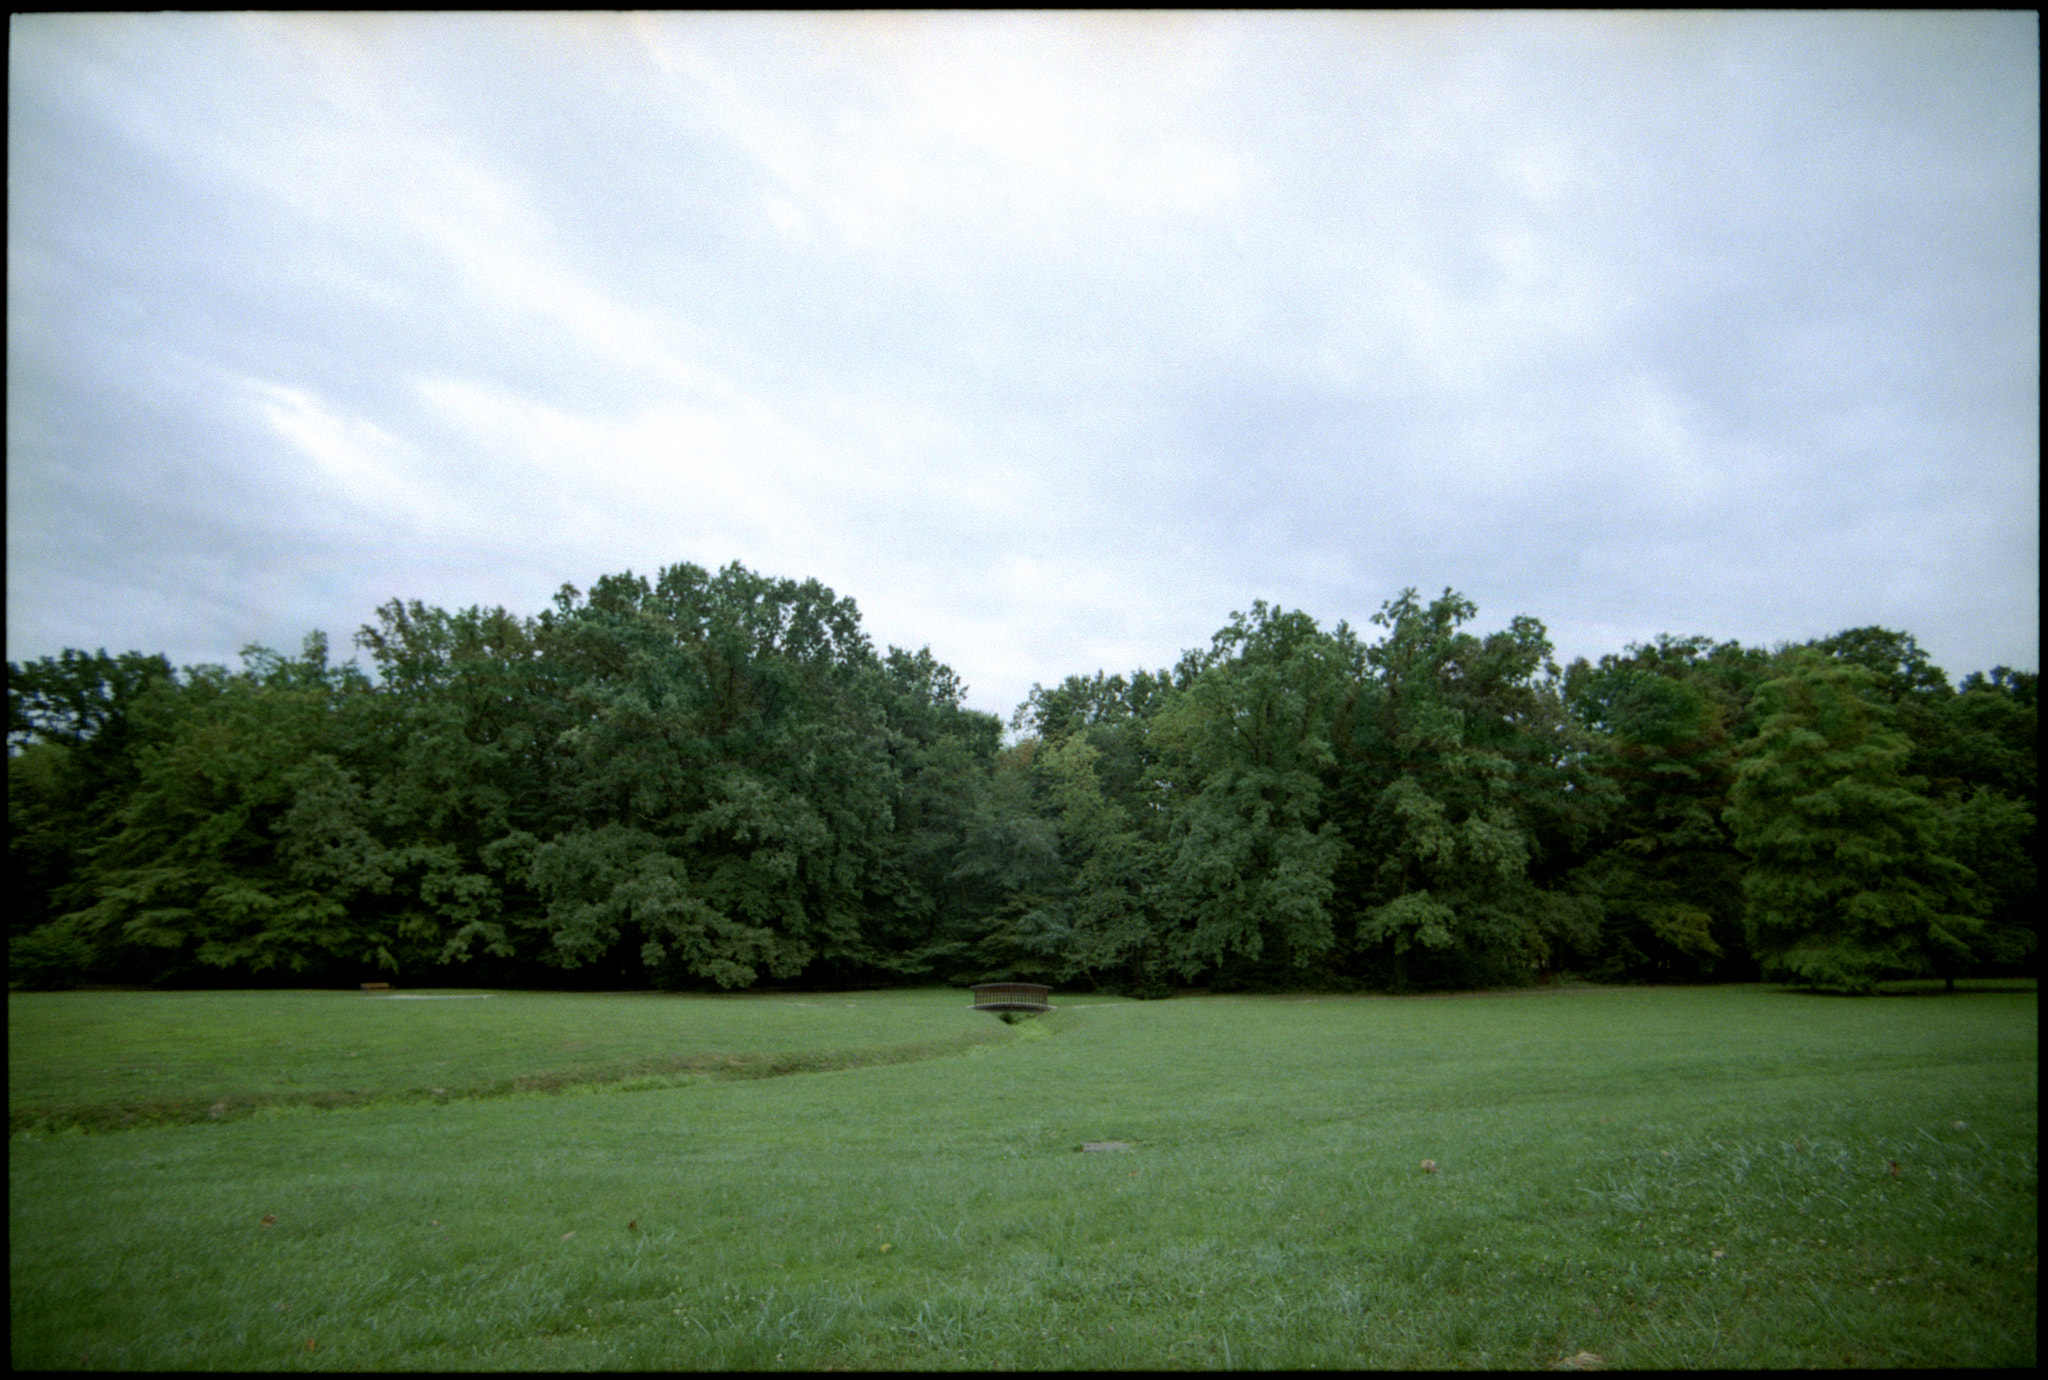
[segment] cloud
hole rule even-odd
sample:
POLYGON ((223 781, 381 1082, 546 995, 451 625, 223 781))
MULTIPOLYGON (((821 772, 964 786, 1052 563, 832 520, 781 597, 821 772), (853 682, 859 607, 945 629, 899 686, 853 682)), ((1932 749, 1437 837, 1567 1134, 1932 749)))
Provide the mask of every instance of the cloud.
POLYGON ((1405 585, 1470 594, 1489 627, 1524 611, 1549 621, 1563 653, 1595 656, 1666 630, 1769 643, 1877 621, 1915 633, 1952 672, 2037 660, 2039 143, 2035 27, 2024 15, 57 15, 16 18, 10 71, 9 652, 16 659, 101 643, 214 661, 323 626, 338 644, 388 596, 538 611, 557 584, 685 560, 818 578, 859 601, 877 643, 928 644, 1002 714, 1037 680, 1169 663, 1257 597, 1358 624, 1405 585))

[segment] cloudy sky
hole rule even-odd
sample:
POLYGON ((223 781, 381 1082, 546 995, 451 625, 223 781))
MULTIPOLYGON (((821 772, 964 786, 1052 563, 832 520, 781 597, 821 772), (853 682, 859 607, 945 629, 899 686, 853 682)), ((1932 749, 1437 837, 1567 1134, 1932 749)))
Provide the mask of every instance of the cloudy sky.
POLYGON ((969 683, 969 704, 1007 716, 1036 680, 1167 665, 1257 598, 1359 626, 1405 586, 1475 599, 1480 632, 1532 613, 1568 660, 1672 631, 1767 645, 1874 623, 1913 633, 1953 678, 1998 664, 2038 668, 2040 138, 2037 17, 2034 14, 548 16, 56 15, 10 21, 7 344, 7 657, 19 661, 79 646, 233 665, 250 641, 292 652, 317 627, 348 657, 352 632, 391 597, 537 613, 560 585, 685 561, 822 581, 857 602, 876 645, 929 646, 969 683))

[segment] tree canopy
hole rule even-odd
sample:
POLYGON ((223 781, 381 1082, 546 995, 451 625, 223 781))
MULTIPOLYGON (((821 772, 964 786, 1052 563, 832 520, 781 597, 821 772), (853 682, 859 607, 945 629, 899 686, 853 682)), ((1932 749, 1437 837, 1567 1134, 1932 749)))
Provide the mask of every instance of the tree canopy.
POLYGON ((1524 613, 1485 633, 1468 598, 1400 591, 1361 630, 1256 601, 1167 670, 1098 671, 1035 687, 1008 723, 966 708, 958 676, 928 649, 874 648, 853 602, 812 581, 685 564, 568 587, 534 615, 391 599, 355 635, 369 667, 334 663, 319 632, 294 657, 251 646, 239 670, 71 650, 9 669, 11 982, 431 979, 697 987, 1030 979, 1151 995, 1179 985, 1399 989, 1526 983, 1562 969, 1612 980, 1757 978, 1856 992, 1888 977, 2029 971, 2036 960, 2035 674, 2001 667, 1951 683, 1908 634, 1870 626, 1770 651, 1673 634, 1560 669, 1543 623, 1524 613))

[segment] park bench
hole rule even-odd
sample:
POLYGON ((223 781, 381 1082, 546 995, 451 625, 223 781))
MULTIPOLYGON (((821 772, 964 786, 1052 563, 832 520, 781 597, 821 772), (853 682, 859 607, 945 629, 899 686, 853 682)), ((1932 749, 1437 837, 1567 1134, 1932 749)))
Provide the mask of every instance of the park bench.
POLYGON ((991 983, 972 986, 973 1009, 998 1013, 1017 1012, 1036 1014, 1051 1011, 1049 986, 1026 983, 991 983))
POLYGON ((361 990, 367 993, 389 990, 391 985, 387 982, 366 982, 361 984, 361 990))

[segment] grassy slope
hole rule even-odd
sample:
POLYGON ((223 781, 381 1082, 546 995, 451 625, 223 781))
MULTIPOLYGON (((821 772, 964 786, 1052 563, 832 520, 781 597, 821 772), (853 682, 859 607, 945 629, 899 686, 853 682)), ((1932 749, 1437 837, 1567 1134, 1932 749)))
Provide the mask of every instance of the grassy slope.
MULTIPOLYGON (((680 1084, 706 1073, 781 1072, 922 1057, 1000 1038, 995 1022, 932 1021, 934 994, 879 993, 757 997, 497 993, 452 1000, 418 998, 455 990, 434 989, 393 998, 330 991, 11 993, 9 1011, 10 1126, 14 1130, 81 1124, 93 1130, 153 1122, 217 1120, 294 1102, 327 1106, 469 1097, 629 1079, 680 1084)), ((945 1004, 964 1007, 965 997, 948 994, 945 1004)))
MULTIPOLYGON (((440 1003, 430 1052, 455 1053, 463 1020, 504 1021, 476 1059, 492 1069, 559 1062, 565 1029, 596 1029, 610 1063, 772 1048, 902 1048, 965 1029, 997 1040, 925 1062, 649 1091, 384 1105, 330 1114, 272 1110, 226 1124, 14 1139, 9 1160, 14 1365, 428 1368, 1543 1366, 1586 1350, 1617 1366, 2033 1364, 2036 1290, 2037 1020, 2033 992, 1846 1002, 1739 987, 1409 1000, 1214 998, 1142 1004, 1086 1000, 1040 1022, 1008 1029, 961 1011, 957 993, 870 994, 804 1009, 783 998, 574 998, 440 1003), (1134 1141, 1131 1153, 1076 1154, 1081 1141, 1134 1141)), ((20 1061, 23 1000, 13 999, 9 1033, 20 1061)))

